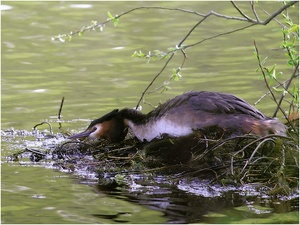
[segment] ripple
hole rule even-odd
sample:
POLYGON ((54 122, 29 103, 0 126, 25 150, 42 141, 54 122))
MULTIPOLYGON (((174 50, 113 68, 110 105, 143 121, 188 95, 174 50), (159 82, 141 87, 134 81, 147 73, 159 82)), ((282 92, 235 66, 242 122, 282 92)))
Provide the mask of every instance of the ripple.
POLYGON ((7 5, 1 5, 0 8, 1 6, 1 11, 8 10, 10 10, 14 7, 7 5))
POLYGON ((91 8, 94 7, 90 4, 71 4, 70 7, 73 8, 91 8))

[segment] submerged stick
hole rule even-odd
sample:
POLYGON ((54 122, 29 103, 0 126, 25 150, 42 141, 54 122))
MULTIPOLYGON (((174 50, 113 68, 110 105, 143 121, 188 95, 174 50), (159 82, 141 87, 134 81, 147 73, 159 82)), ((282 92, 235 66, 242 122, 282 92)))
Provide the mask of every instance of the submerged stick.
POLYGON ((64 101, 64 97, 63 95, 61 102, 58 114, 58 119, 62 118, 61 117, 61 113, 64 101))

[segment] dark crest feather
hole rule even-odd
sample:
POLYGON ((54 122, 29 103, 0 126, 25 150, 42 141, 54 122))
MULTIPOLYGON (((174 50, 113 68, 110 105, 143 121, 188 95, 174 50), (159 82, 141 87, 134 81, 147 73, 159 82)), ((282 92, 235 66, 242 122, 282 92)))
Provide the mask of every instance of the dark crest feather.
POLYGON ((99 123, 100 123, 111 120, 112 119, 118 114, 119 110, 117 109, 114 110, 99 118, 92 121, 88 128, 88 129, 99 123))

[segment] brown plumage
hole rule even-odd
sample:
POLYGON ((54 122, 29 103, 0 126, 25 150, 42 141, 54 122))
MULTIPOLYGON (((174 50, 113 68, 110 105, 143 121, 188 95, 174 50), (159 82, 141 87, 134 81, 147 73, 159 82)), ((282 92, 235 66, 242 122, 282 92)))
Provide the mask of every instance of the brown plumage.
POLYGON ((127 133, 127 127, 129 127, 140 141, 150 141, 156 138, 161 138, 164 134, 173 137, 185 136, 193 133, 193 131, 217 125, 224 130, 226 136, 242 135, 250 133, 262 136, 272 134, 285 135, 285 127, 277 118, 270 118, 266 116, 242 99, 230 94, 214 92, 200 91, 202 92, 188 92, 178 96, 160 105, 155 109, 147 114, 143 114, 134 109, 129 109, 115 110, 98 119, 94 120, 84 132, 72 136, 68 138, 90 137, 91 138, 104 138, 111 142, 118 142, 123 140, 127 133))

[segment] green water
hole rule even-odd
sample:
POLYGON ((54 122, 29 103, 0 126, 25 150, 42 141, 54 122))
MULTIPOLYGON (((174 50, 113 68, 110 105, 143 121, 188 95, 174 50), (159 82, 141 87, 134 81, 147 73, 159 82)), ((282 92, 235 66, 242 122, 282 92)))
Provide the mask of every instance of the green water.
MULTIPOLYGON (((52 41, 50 37, 69 32, 90 24, 91 20, 106 21, 108 10, 114 15, 139 6, 158 6, 184 8, 206 13, 212 10, 217 12, 236 16, 240 16, 229 2, 70 2, 66 1, 54 2, 31 2, 3 1, 3 5, 11 6, 11 9, 1 11, 1 39, 2 73, 1 92, 2 96, 1 115, 2 130, 8 130, 12 127, 17 130, 31 130, 34 125, 44 120, 52 123, 54 132, 77 131, 84 129, 90 121, 115 108, 135 107, 144 89, 163 66, 165 61, 149 62, 131 57, 134 51, 139 50, 146 52, 158 49, 165 51, 169 47, 174 47, 202 17, 178 12, 152 9, 136 11, 121 18, 116 28, 109 24, 100 32, 87 32, 81 37, 74 37, 71 42, 52 41), (61 99, 64 95, 65 101, 62 113, 61 130, 56 119, 61 99)), ((164 223, 170 220, 184 222, 185 216, 181 214, 173 217, 163 210, 164 206, 153 207, 137 202, 128 201, 126 197, 116 198, 96 190, 94 186, 95 180, 83 184, 71 174, 57 171, 44 165, 31 166, 26 163, 7 163, 4 157, 25 148, 27 137, 16 140, 2 140, 2 166, 1 170, 2 192, 2 223, 116 223, 120 222, 139 223, 164 223)), ((282 38, 276 22, 272 21, 268 26, 258 26, 233 34, 220 37, 186 50, 188 58, 185 64, 180 81, 173 83, 171 90, 162 94, 158 92, 145 96, 145 100, 153 105, 189 90, 203 90, 229 92, 238 95, 252 104, 267 91, 259 72, 255 72, 258 65, 253 53, 255 39, 263 58, 269 55, 268 66, 276 62, 278 69, 286 70, 284 55, 278 48, 282 38)), ((247 24, 210 16, 189 38, 186 44, 190 44, 211 36, 238 28, 247 24)), ((172 69, 178 67, 182 61, 182 55, 179 52, 150 90, 154 90, 170 77, 172 69)), ((276 105, 268 98, 264 98, 256 107, 266 114, 271 115, 276 105)), ((209 212, 198 213, 198 204, 189 211, 192 222, 211 221, 202 216, 209 212)), ((272 13, 280 4, 276 2, 266 4, 261 2, 265 9, 272 13)), ((239 3, 245 12, 250 14, 250 8, 247 2, 239 3)), ((147 104, 142 104, 144 113, 152 108, 147 104)), ((180 201, 176 200, 174 204, 180 208, 180 201)), ((231 209, 235 204, 222 207, 231 209)), ((260 11, 262 18, 267 17, 260 11)), ((189 207, 186 201, 183 207, 189 207)), ((297 15, 296 9, 292 12, 297 15)))
POLYGON ((121 222, 140 223, 141 218, 152 223, 164 223, 166 220, 162 216, 163 214, 158 211, 151 211, 144 207, 130 203, 121 199, 111 198, 102 193, 97 192, 92 188, 86 185, 80 184, 72 177, 72 175, 38 167, 13 165, 14 164, 2 164, 2 205, 1 209, 2 215, 2 223, 26 224, 27 223, 44 223, 48 224, 53 223, 102 223, 121 222), (113 220, 108 218, 115 218, 113 220))

